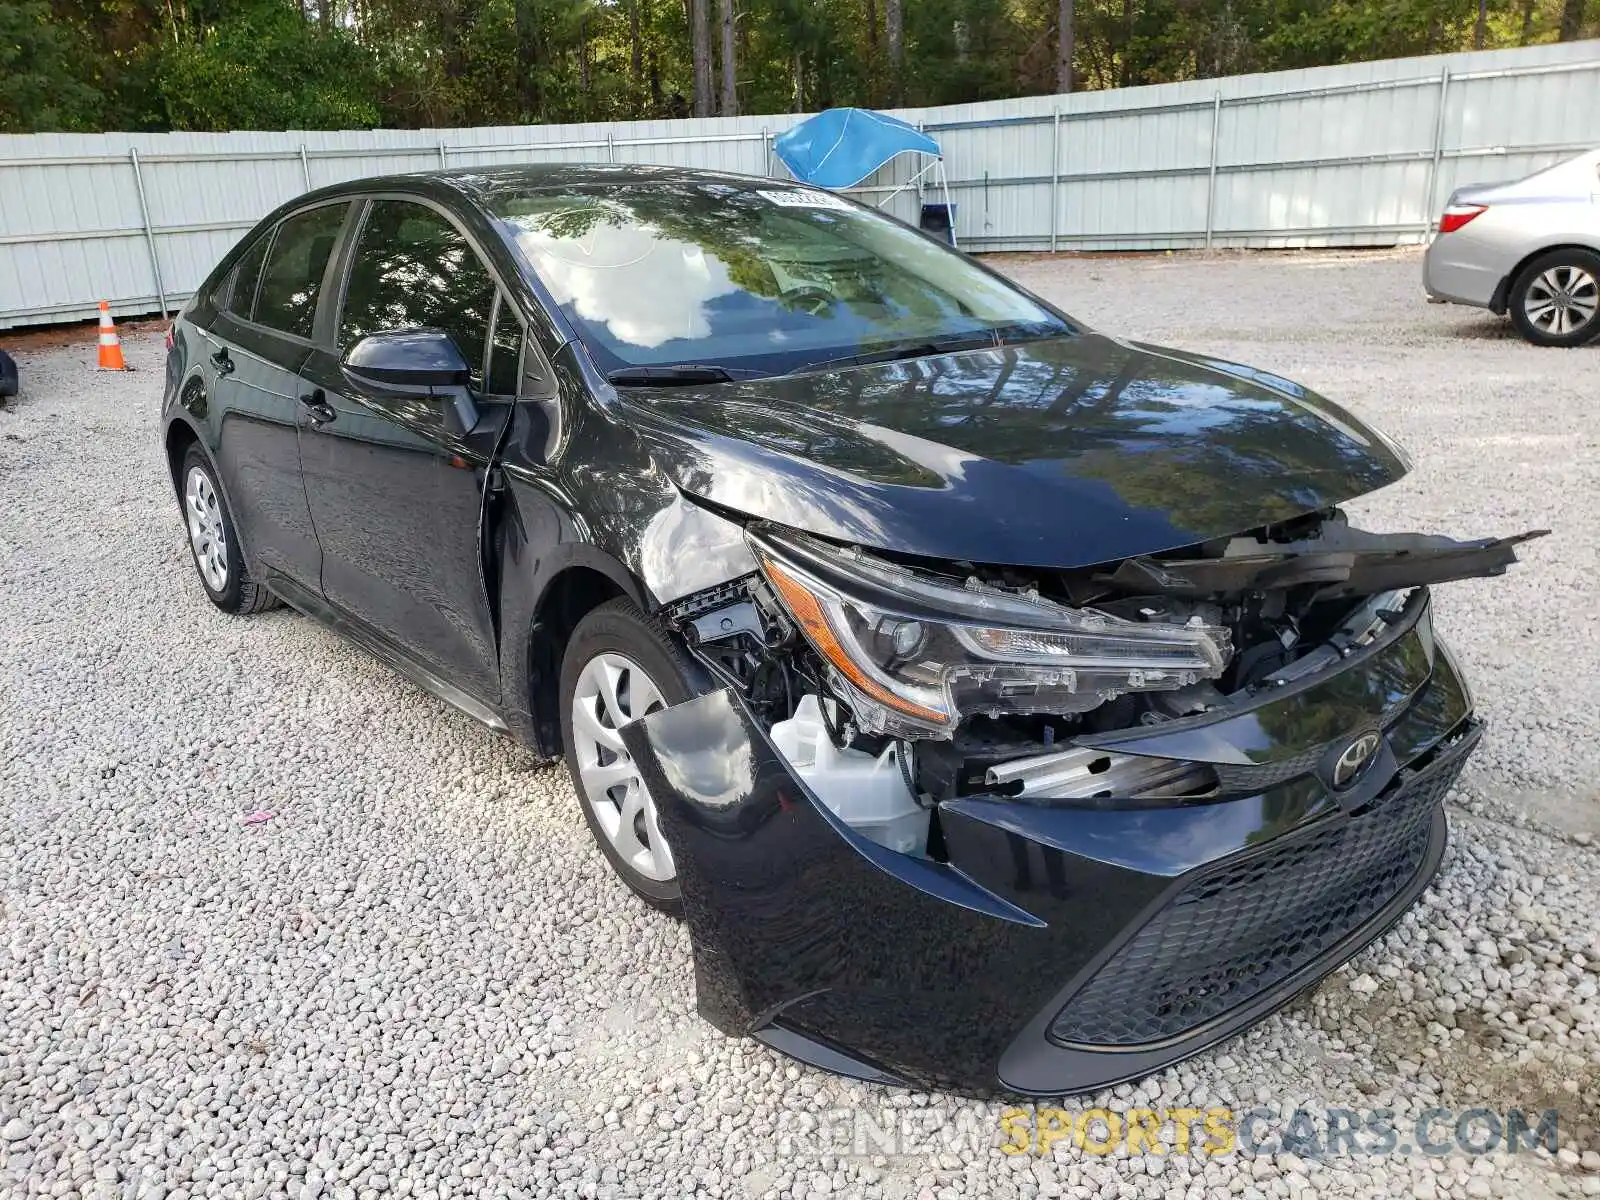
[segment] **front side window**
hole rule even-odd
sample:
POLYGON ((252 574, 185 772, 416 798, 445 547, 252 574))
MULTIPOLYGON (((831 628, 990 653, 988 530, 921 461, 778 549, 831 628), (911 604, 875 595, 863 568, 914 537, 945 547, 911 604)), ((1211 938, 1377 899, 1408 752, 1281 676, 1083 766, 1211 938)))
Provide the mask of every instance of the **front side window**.
POLYGON ((1012 340, 1070 334, 1072 327, 1002 280, 890 218, 814 189, 767 184, 661 183, 552 193, 529 190, 490 197, 490 205, 603 370, 702 363, 753 374, 778 373, 880 348, 957 338, 1012 340))
POLYGON ((291 216, 281 223, 266 259, 255 301, 254 322, 308 339, 312 336, 316 310, 326 268, 349 205, 332 203, 291 216))
POLYGON ((482 371, 496 291, 494 280, 463 234, 441 214, 423 205, 399 200, 380 200, 372 202, 358 240, 341 311, 338 341, 342 350, 371 333, 433 326, 448 332, 470 367, 474 387, 482 387, 482 371))

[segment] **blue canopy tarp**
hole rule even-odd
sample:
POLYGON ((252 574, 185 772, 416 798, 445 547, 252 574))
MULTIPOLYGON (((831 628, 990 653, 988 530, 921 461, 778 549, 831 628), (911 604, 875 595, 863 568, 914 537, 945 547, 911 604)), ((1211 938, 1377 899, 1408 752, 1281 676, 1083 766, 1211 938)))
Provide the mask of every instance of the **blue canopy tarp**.
POLYGON ((848 188, 860 182, 899 154, 913 152, 939 159, 941 152, 936 141, 905 122, 891 116, 857 108, 833 108, 807 119, 773 140, 774 151, 797 180, 825 188, 848 188))

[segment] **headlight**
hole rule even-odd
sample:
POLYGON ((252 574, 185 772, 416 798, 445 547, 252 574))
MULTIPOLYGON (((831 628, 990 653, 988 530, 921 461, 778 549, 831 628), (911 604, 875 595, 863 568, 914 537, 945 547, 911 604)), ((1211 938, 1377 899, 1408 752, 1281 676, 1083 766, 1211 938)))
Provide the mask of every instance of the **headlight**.
POLYGON ((805 537, 750 534, 750 543, 764 574, 787 611, 829 667, 835 683, 850 699, 860 725, 867 731, 909 737, 950 737, 964 715, 1084 712, 1124 692, 1176 689, 1221 674, 1231 650, 1229 631, 1202 623, 1136 622, 969 582, 964 588, 857 552, 842 551, 805 537))

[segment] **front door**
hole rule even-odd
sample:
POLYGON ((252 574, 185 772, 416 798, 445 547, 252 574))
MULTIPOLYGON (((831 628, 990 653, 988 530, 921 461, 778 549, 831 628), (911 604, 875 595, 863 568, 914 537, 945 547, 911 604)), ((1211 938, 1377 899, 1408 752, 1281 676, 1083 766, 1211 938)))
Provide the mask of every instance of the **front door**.
POLYGON ((490 363, 490 329, 496 314, 498 285, 469 241, 443 212, 418 202, 382 198, 370 201, 352 252, 333 346, 314 349, 302 368, 301 393, 308 398, 301 424, 301 459, 305 485, 322 552, 322 595, 456 686, 492 706, 500 702, 498 647, 480 551, 480 525, 489 459, 500 427, 512 410, 512 397, 497 398, 485 381, 505 374, 503 365, 490 363), (368 397, 351 390, 339 369, 340 355, 367 333, 432 326, 448 331, 473 369, 482 420, 466 438, 449 434, 441 404, 427 400, 395 401, 368 397))

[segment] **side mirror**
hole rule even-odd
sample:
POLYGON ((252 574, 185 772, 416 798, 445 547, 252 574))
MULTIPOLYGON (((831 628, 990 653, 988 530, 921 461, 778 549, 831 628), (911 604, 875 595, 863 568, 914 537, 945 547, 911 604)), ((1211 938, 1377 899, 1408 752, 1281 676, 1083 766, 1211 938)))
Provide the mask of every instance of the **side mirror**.
POLYGON ((470 367, 451 338, 443 331, 432 327, 408 330, 378 332, 362 338, 349 348, 341 362, 341 372, 354 391, 373 398, 395 400, 435 398, 441 408, 445 429, 455 437, 465 437, 479 423, 479 414, 470 393, 470 367))

